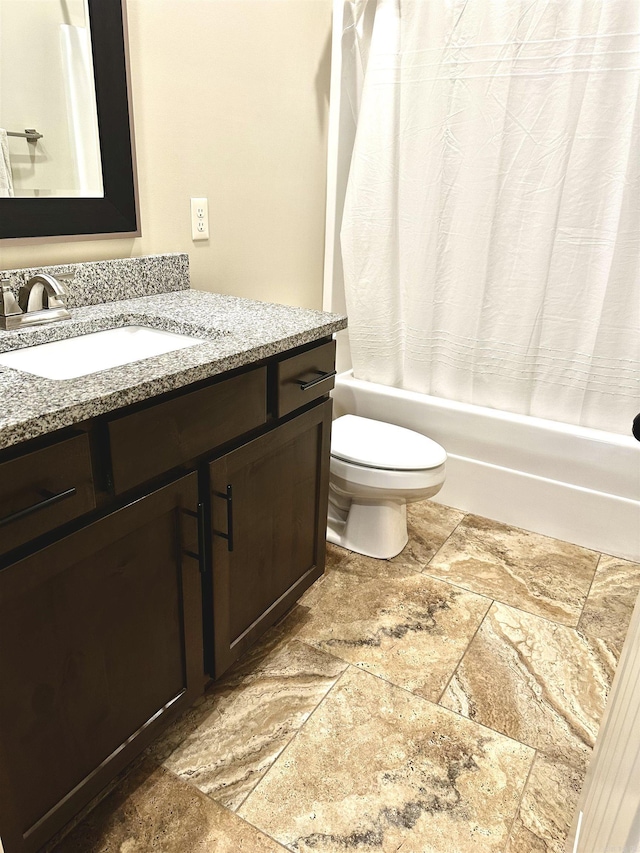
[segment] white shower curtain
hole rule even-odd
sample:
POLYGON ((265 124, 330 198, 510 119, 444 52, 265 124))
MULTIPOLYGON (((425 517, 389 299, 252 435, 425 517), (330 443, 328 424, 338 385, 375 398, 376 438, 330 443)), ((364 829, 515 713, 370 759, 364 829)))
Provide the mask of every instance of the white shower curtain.
POLYGON ((357 131, 347 191, 341 238, 354 374, 359 378, 499 409, 629 434, 640 400, 640 0, 354 0, 349 5, 354 24, 344 34, 365 74, 352 107, 357 113, 357 131))
MULTIPOLYGON (((74 26, 63 23, 60 27, 60 39, 64 84, 72 161, 77 178, 77 194, 83 197, 103 197, 104 191, 93 65, 91 41, 88 26, 74 26)), ((89 22, 89 10, 85 0, 85 20, 89 22)))

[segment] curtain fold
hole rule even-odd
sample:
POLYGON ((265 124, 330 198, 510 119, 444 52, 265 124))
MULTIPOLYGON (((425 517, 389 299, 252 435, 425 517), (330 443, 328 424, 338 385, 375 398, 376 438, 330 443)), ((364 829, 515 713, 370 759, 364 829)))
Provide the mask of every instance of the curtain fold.
MULTIPOLYGON (((640 400, 640 4, 635 0, 377 0, 372 26, 354 28, 359 57, 366 57, 358 97, 357 130, 346 197, 341 238, 354 373, 359 378, 475 404, 628 434, 640 400)), ((371 16, 371 0, 352 2, 352 21, 371 16)))

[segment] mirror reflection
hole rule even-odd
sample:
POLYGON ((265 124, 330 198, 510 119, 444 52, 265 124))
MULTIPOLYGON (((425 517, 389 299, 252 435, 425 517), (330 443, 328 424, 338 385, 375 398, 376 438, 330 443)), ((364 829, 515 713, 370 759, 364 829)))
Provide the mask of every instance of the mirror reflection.
POLYGON ((104 195, 95 91, 88 0, 0 0, 0 197, 30 198, 41 197, 100 197, 104 195))

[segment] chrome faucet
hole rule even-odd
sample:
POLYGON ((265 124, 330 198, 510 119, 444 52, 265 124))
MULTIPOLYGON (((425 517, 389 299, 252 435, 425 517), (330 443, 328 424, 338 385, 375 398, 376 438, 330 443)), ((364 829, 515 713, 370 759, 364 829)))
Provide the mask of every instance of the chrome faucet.
POLYGON ((65 298, 68 294, 67 288, 55 277, 46 273, 39 273, 30 278, 20 289, 18 296, 19 306, 23 312, 41 311, 46 308, 66 308, 65 298))
MULTIPOLYGON (((2 280, 0 287, 0 329, 11 330, 69 318, 70 314, 66 306, 67 288, 59 279, 47 273, 38 273, 27 280, 25 284, 20 288, 17 300, 12 290, 9 279, 2 280)), ((65 279, 73 278, 73 273, 59 276, 65 279)))

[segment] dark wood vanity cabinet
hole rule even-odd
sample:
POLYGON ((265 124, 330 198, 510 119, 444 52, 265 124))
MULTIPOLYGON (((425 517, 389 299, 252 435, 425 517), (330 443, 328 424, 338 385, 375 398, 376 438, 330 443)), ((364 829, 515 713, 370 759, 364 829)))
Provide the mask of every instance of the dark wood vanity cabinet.
POLYGON ((217 678, 272 624, 289 608, 308 586, 322 574, 324 567, 328 480, 328 460, 330 448, 331 402, 325 401, 305 413, 223 456, 209 464, 213 576, 214 673, 217 678))
POLYGON ((191 460, 196 459, 266 423, 267 418, 266 367, 259 367, 132 413, 108 421, 114 492, 120 494, 191 460))
POLYGON ((89 444, 86 434, 79 434, 4 462, 0 464, 0 555, 5 553, 95 508, 95 498, 89 444))
POLYGON ((10 813, 0 814, 0 821, 16 824, 25 851, 35 851, 138 753, 178 713, 187 708, 202 690, 202 643, 200 574, 198 561, 185 552, 197 553, 197 529, 192 521, 198 505, 197 475, 193 473, 149 494, 10 565, 0 572, 0 732, 2 756, 11 791, 10 813))
POLYGON ((6 853, 34 853, 112 779, 203 691, 207 679, 222 674, 323 573, 329 466, 334 343, 326 340, 86 423, 55 437, 0 454, 0 836, 6 853))

